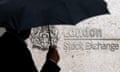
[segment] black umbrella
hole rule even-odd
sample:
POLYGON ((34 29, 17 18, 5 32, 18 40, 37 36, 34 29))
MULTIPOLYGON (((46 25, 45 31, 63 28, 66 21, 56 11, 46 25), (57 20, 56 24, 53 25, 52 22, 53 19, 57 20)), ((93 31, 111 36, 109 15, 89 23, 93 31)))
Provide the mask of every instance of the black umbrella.
POLYGON ((51 24, 75 24, 84 19, 98 15, 100 15, 104 14, 109 13, 107 9, 107 7, 106 3, 102 0, 0 0, 0 25, 8 26, 9 27, 14 29, 21 30, 37 26, 41 26, 51 24))
POLYGON ((87 18, 95 16, 109 13, 107 9, 107 7, 106 3, 102 0, 0 0, 0 26, 3 26, 17 30, 22 30, 27 29, 32 27, 48 25, 61 24, 69 24, 73 25, 81 21, 82 20, 87 19, 87 18))

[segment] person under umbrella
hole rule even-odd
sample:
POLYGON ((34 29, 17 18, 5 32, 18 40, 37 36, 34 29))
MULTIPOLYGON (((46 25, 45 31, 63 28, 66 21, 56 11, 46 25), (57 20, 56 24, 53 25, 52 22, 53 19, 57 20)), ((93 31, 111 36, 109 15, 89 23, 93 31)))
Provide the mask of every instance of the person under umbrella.
MULTIPOLYGON (((74 25, 81 21, 91 17, 104 14, 108 14, 110 12, 107 9, 107 4, 102 0, 1 0, 0 3, 0 26, 5 27, 9 29, 15 30, 13 32, 18 33, 14 35, 20 36, 17 34, 24 30, 27 30, 33 27, 39 26, 50 25, 56 25, 54 24, 62 25, 60 24, 74 25)), ((48 67, 44 66, 46 67, 42 69, 46 69, 48 67)), ((44 71, 42 72, 46 72, 48 71, 44 71)), ((35 71, 30 70, 33 72, 35 71)), ((50 72, 55 72, 53 71, 52 71, 50 72)), ((10 39, 6 40, 7 41, 10 39)), ((23 41, 22 43, 24 43, 23 41)), ((32 67, 31 69, 33 69, 32 67)), ((50 33, 49 34, 50 36, 50 33)))
MULTIPOLYGON (((0 45, 1 51, 0 49, 1 53, 0 51, 1 63, 1 68, 2 70, 0 71, 9 72, 7 71, 14 72, 38 72, 40 71, 37 70, 33 60, 32 57, 32 56, 30 52, 27 47, 26 43, 25 42, 25 38, 26 40, 29 36, 30 32, 31 29, 25 30, 18 33, 18 32, 15 31, 17 30, 14 30, 7 28, 7 33, 6 31, 2 37, 0 37, 0 45)), ((58 52, 56 48, 58 48, 55 45, 54 46, 50 46, 50 47, 47 54, 45 64, 43 66, 42 70, 39 72, 55 72, 59 72, 60 70, 60 69, 57 65, 58 62, 60 58, 58 52)))

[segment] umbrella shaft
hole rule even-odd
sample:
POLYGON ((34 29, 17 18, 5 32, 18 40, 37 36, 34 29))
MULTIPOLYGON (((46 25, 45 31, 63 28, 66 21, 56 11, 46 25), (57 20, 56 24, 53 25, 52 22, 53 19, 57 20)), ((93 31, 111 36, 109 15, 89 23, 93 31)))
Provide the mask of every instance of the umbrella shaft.
POLYGON ((49 37, 50 46, 52 46, 52 39, 50 29, 50 25, 48 25, 48 29, 49 37))

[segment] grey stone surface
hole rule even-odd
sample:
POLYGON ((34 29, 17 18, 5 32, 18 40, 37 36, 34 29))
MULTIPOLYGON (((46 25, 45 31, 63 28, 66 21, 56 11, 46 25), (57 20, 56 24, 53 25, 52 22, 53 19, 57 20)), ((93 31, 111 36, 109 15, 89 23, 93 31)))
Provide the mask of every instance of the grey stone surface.
POLYGON ((0 36, 1 36, 6 32, 5 28, 1 27, 0 28, 0 36))

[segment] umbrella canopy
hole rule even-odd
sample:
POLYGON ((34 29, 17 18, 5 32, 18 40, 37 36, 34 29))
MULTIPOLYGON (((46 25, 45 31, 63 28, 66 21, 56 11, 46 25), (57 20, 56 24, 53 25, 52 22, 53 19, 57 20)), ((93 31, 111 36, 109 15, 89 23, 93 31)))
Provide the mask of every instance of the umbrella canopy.
POLYGON ((47 25, 52 24, 50 25, 59 24, 69 24, 73 25, 87 18, 92 17, 98 15, 106 14, 109 13, 107 9, 107 7, 106 3, 102 0, 4 0, 0 1, 0 26, 3 26, 11 28, 17 30, 22 30, 27 29, 33 27, 47 25))

